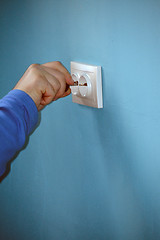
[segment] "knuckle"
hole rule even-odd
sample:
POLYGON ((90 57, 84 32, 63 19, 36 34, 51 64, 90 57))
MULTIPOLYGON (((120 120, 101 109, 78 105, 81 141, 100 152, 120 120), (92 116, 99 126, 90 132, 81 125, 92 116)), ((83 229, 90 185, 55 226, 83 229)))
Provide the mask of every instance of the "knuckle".
POLYGON ((28 69, 29 74, 32 74, 34 76, 38 74, 40 72, 38 68, 39 64, 31 64, 28 69))
POLYGON ((40 64, 36 64, 35 62, 35 64, 31 64, 28 69, 30 70, 33 69, 37 68, 39 65, 40 64))
POLYGON ((61 66, 63 64, 59 61, 55 61, 55 63, 57 66, 61 66))
POLYGON ((42 81, 42 75, 40 69, 38 68, 39 64, 31 64, 28 69, 28 73, 30 77, 34 83, 39 81, 40 78, 42 81))

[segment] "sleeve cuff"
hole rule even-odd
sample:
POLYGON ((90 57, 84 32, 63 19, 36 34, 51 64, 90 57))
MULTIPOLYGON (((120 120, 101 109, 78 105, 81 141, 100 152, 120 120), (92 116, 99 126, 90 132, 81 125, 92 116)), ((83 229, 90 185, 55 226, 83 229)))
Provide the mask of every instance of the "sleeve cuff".
POLYGON ((20 106, 24 107, 26 110, 27 116, 26 114, 27 121, 27 125, 28 129, 27 130, 27 134, 30 134, 35 127, 38 121, 38 111, 36 106, 33 100, 28 94, 23 91, 18 89, 13 89, 15 90, 11 90, 3 99, 4 100, 10 99, 15 100, 16 103, 20 106))

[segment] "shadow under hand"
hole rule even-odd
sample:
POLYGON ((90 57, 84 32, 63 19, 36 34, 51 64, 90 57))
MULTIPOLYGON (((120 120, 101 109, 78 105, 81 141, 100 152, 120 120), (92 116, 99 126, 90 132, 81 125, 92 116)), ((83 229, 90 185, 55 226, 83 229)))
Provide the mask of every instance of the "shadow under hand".
POLYGON ((41 112, 39 112, 38 115, 38 122, 34 129, 33 130, 29 135, 29 136, 26 137, 26 140, 24 145, 22 149, 15 154, 14 157, 9 160, 6 166, 6 170, 2 176, 0 176, 0 183, 7 177, 11 170, 11 164, 18 156, 21 151, 25 150, 29 142, 29 138, 39 126, 41 121, 41 112))

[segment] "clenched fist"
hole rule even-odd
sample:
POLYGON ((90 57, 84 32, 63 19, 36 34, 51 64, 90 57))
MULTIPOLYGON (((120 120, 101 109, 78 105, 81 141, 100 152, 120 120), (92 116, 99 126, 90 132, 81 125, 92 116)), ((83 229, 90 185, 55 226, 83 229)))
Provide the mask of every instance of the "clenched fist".
POLYGON ((43 64, 32 64, 26 71, 14 88, 14 89, 18 89, 23 91, 27 93, 33 100, 35 103, 37 107, 38 111, 42 110, 45 106, 54 101, 60 98, 67 96, 71 93, 69 86, 74 84, 74 81, 72 79, 70 74, 66 68, 58 61, 53 61, 55 62, 50 62, 43 64))

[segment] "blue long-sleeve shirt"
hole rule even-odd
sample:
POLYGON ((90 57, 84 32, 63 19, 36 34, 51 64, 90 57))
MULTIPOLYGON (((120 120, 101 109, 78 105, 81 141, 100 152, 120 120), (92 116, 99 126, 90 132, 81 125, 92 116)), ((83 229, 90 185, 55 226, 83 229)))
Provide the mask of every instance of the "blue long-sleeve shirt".
POLYGON ((0 177, 5 172, 7 163, 15 154, 18 151, 22 148, 25 142, 26 138, 34 128, 36 126, 38 119, 38 112, 36 106, 34 102, 29 95, 24 92, 20 90, 11 90, 5 97, 0 100, 0 177))

